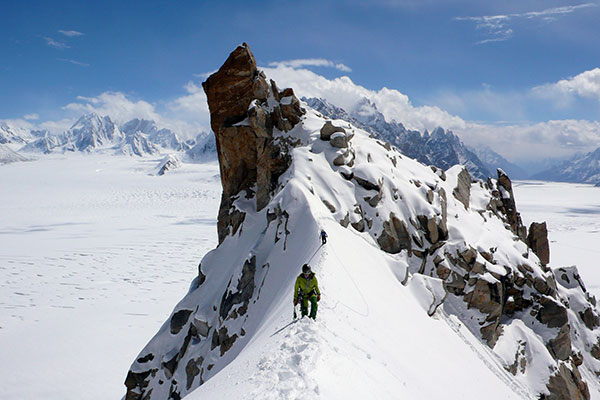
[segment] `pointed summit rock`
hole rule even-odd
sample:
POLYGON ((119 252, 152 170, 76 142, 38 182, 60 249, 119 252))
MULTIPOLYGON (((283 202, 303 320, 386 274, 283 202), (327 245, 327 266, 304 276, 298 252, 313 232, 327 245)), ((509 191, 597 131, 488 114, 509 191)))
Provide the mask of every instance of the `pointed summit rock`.
POLYGON ((279 177, 289 166, 291 162, 289 151, 293 144, 283 138, 274 136, 274 129, 284 132, 290 131, 304 113, 292 89, 285 89, 280 92, 273 81, 269 84, 264 73, 258 70, 255 59, 247 44, 243 43, 232 52, 221 68, 202 83, 206 93, 211 117, 211 126, 215 136, 223 188, 223 192, 218 221, 219 243, 230 233, 235 234, 246 216, 233 205, 236 197, 243 189, 245 198, 256 198, 256 206, 258 210, 262 209, 268 202, 279 177))

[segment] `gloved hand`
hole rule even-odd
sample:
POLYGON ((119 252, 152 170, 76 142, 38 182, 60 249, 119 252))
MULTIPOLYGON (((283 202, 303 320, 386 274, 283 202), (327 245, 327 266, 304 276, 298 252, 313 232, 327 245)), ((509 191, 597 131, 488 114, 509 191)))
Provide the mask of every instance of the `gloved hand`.
POLYGON ((320 300, 321 297, 319 293, 317 296, 317 301, 321 301, 320 300))
POLYGON ((293 303, 295 307, 298 303, 298 299, 294 299, 293 303))

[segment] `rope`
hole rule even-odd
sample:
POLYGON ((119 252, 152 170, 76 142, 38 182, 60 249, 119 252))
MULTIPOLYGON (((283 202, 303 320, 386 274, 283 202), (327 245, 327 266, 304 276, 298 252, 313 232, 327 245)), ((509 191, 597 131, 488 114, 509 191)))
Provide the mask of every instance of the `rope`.
POLYGON ((360 289, 351 275, 346 268, 343 262, 339 258, 335 252, 332 247, 332 254, 336 259, 339 265, 341 265, 345 272, 347 276, 348 276, 360 297, 361 297, 362 301, 366 307, 366 313, 360 312, 340 301, 336 299, 336 305, 332 307, 323 306, 323 308, 333 310, 340 304, 356 314, 364 317, 368 317, 370 315, 370 311, 369 306, 365 298, 360 289))

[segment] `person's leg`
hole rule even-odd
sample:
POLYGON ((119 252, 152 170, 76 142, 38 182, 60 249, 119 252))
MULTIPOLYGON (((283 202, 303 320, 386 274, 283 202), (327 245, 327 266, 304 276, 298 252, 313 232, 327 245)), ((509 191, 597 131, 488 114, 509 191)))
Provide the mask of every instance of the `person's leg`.
POLYGON ((303 317, 308 315, 308 299, 306 296, 301 299, 301 316, 303 317))
POLYGON ((310 297, 311 307, 310 318, 315 319, 316 319, 318 305, 317 296, 314 295, 310 297))

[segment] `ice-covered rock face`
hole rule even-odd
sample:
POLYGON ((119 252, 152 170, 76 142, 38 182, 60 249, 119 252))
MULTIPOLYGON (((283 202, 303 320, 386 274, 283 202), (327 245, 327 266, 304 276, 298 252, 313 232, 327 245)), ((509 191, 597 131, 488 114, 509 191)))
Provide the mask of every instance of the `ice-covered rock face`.
POLYGON ((123 135, 111 119, 107 116, 102 117, 94 113, 90 113, 81 117, 66 133, 72 137, 76 148, 80 151, 90 152, 98 148, 105 147, 113 144, 113 142, 119 140, 123 135))
POLYGON ((177 155, 173 154, 169 154, 164 157, 159 163, 157 167, 156 175, 161 176, 167 172, 181 167, 181 162, 177 155))
POLYGON ((0 122, 0 144, 20 144, 22 145, 28 143, 32 139, 32 135, 27 129, 11 126, 3 122, 0 122))
MULTIPOLYGON (((462 165, 444 170, 426 166, 400 153, 397 149, 343 120, 331 120, 310 109, 291 126, 278 117, 289 115, 284 106, 295 103, 288 90, 281 92, 257 70, 247 46, 240 46, 206 86, 219 153, 224 191, 219 218, 220 245, 201 260, 197 279, 165 324, 140 354, 127 375, 127 399, 179 399, 206 382, 243 355, 254 354, 270 339, 272 322, 289 303, 298 265, 309 261, 316 253, 311 237, 317 238, 323 224, 329 233, 328 249, 338 254, 349 252, 361 261, 347 259, 341 277, 326 274, 338 266, 323 255, 321 281, 329 288, 328 296, 360 293, 367 311, 344 314, 344 310, 324 311, 323 318, 344 317, 365 324, 383 323, 390 336, 415 341, 426 332, 421 330, 429 316, 441 319, 434 329, 457 319, 471 331, 465 342, 480 340, 513 381, 510 386, 523 388, 529 397, 549 399, 590 399, 589 387, 600 392, 600 320, 595 300, 587 291, 575 267, 550 270, 538 257, 546 257, 543 226, 531 226, 528 235, 519 217, 510 179, 500 170, 497 179, 476 182, 462 165), (393 302, 387 290, 399 296, 402 304, 419 304, 414 309, 391 313, 373 309, 380 297, 393 302), (352 269, 361 270, 361 279, 336 292, 339 277, 348 281, 352 269), (382 276, 369 294, 367 281, 382 276), (270 185, 261 180, 262 171, 269 171, 270 185), (285 169, 268 169, 273 161, 285 169), (369 320, 369 303, 376 317, 369 320)), ((459 368, 460 359, 451 359, 454 370, 440 373, 475 382, 483 371, 459 368)), ((372 342, 381 340, 380 332, 367 326, 353 326, 372 342)), ((418 342, 442 352, 446 338, 430 332, 433 343, 418 342)), ((343 346, 346 332, 338 332, 329 346, 343 346)), ((406 346, 401 340, 387 341, 385 353, 393 353, 395 346, 406 346)), ((380 362, 369 357, 360 360, 366 370, 380 362)), ((442 356, 431 350, 431 368, 436 368, 442 356)), ((407 373, 415 360, 400 360, 407 373)), ((478 351, 472 344, 464 345, 463 353, 478 351)), ((259 362, 248 358, 240 369, 259 362)), ((345 381, 352 388, 362 383, 345 381)))

